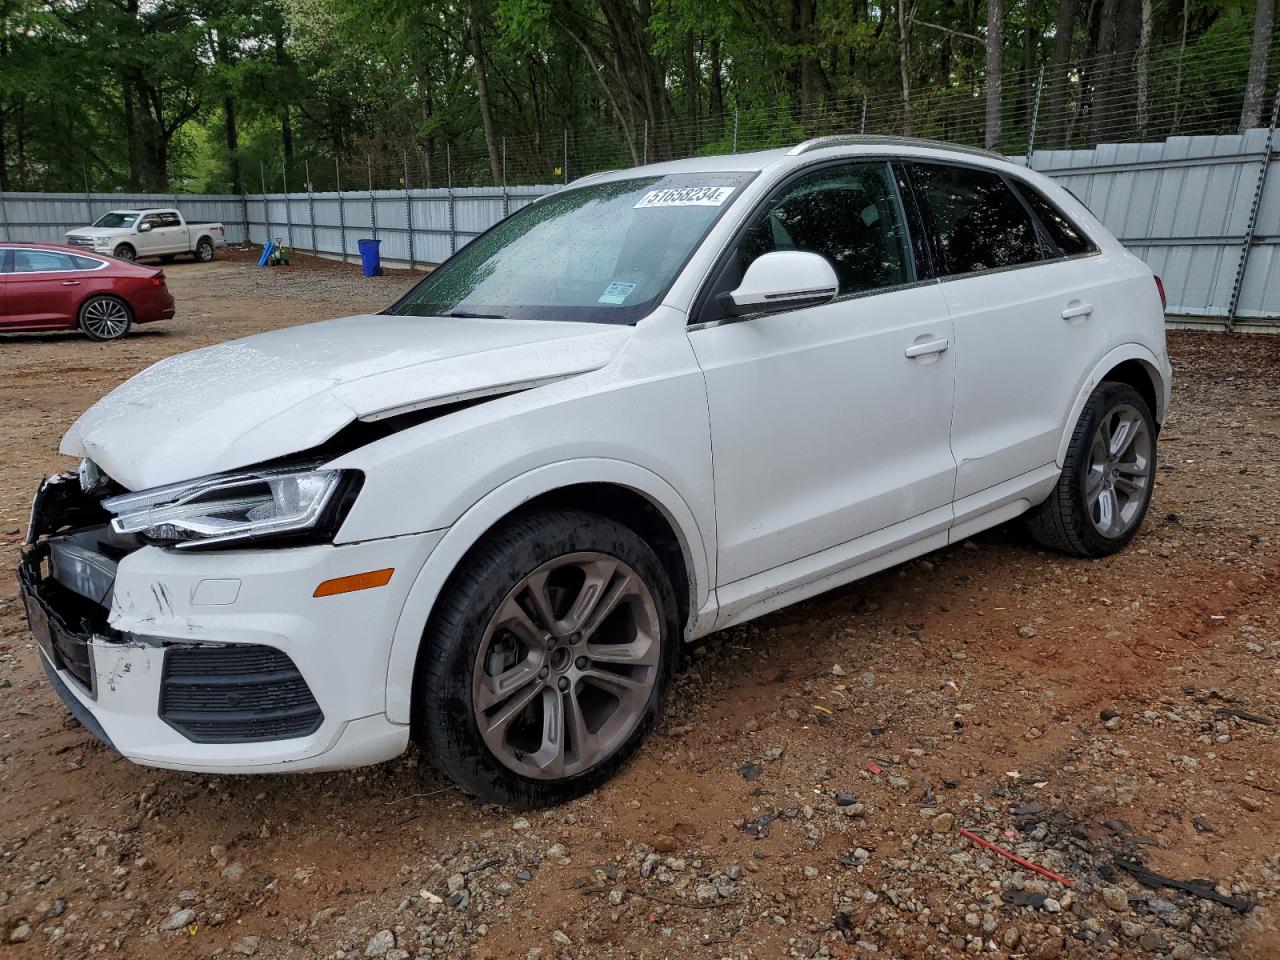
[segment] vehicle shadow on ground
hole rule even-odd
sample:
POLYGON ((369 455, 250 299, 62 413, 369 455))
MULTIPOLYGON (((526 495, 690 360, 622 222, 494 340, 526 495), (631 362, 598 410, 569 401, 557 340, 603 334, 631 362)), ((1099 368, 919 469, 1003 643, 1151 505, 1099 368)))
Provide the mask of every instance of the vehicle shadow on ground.
MULTIPOLYGON (((60 341, 85 341, 86 337, 81 331, 73 329, 64 330, 36 331, 10 334, 0 333, 0 344, 48 344, 60 341)), ((163 338, 174 334, 175 330, 162 328, 154 329, 149 325, 145 327, 135 326, 120 340, 102 344, 108 346, 137 338, 163 338)))

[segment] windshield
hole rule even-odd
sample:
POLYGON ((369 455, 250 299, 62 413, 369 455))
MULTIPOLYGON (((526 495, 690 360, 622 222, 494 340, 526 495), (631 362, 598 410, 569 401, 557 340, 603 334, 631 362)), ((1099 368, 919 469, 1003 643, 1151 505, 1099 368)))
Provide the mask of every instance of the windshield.
POLYGON ((127 227, 132 227, 138 217, 138 213, 134 212, 111 212, 104 215, 93 224, 94 227, 114 228, 127 227))
POLYGON ((560 191, 522 209, 467 245, 387 311, 393 314, 634 323, 652 309, 750 174, 713 173, 645 177, 583 186, 560 191))

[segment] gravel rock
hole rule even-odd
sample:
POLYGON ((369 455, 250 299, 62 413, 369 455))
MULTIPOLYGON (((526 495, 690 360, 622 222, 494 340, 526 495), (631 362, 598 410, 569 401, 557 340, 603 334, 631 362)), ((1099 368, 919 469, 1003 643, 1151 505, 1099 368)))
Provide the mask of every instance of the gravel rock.
POLYGON ((391 930, 385 929, 375 934, 368 942, 364 951, 364 957, 385 957, 395 946, 395 936, 391 930))
POLYGON ((172 912, 162 925, 162 929, 168 931, 173 931, 181 929, 189 925, 195 918, 195 911, 189 907, 172 912))
POLYGON ((1122 889, 1117 887, 1104 887, 1101 891, 1102 898, 1107 907, 1114 912, 1121 913, 1129 911, 1128 894, 1122 889))

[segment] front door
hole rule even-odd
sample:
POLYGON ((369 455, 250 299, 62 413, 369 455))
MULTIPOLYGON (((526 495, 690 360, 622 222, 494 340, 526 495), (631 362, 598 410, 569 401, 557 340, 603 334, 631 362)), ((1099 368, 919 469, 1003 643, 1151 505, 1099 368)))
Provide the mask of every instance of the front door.
POLYGON ((949 510, 956 468, 949 446, 954 370, 950 351, 951 321, 938 283, 918 277, 897 188, 887 162, 831 164, 796 176, 764 203, 735 243, 688 335, 705 376, 712 432, 716 513, 719 545, 718 586, 726 585, 931 512, 949 510), (713 294, 733 287, 753 258, 772 250, 802 250, 824 255, 835 269, 841 285, 837 300, 815 307, 742 318, 724 318, 713 294))

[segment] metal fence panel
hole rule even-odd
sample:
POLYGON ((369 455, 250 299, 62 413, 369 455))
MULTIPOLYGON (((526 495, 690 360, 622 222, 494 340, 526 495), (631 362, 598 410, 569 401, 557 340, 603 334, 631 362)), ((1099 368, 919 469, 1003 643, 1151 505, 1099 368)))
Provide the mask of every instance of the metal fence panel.
POLYGON ((1171 316, 1218 318, 1229 315, 1236 276, 1247 241, 1250 249, 1234 314, 1240 318, 1261 321, 1280 321, 1280 245, 1280 156, 1272 152, 1258 213, 1250 236, 1250 216, 1262 169, 1269 131, 1257 128, 1240 135, 1173 137, 1160 143, 1102 144, 1091 150, 1038 150, 1031 159, 1031 167, 1052 176, 1079 197, 1105 225, 1164 279, 1171 316))

